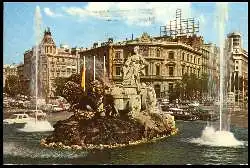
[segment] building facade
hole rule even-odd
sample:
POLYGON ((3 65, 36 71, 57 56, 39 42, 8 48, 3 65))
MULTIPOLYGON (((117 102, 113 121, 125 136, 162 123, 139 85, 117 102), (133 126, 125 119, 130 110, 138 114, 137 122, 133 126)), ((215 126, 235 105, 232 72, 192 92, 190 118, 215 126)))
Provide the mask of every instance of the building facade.
MULTIPOLYGON (((39 46, 38 51, 38 65, 37 69, 38 75, 38 86, 40 91, 39 95, 47 98, 54 97, 54 92, 55 88, 54 83, 55 78, 60 77, 68 77, 76 73, 80 73, 79 64, 79 54, 80 48, 71 48, 66 45, 61 45, 58 48, 55 43, 49 28, 45 30, 43 38, 39 46)), ((34 96, 34 86, 36 58, 36 49, 34 46, 32 49, 25 52, 24 55, 24 73, 23 78, 29 82, 30 88, 30 93, 34 96)))
POLYGON ((234 92, 242 99, 243 97, 247 96, 248 92, 248 52, 243 49, 242 44, 242 37, 240 33, 236 32, 231 32, 233 33, 228 34, 226 42, 226 51, 228 56, 229 62, 229 70, 231 82, 231 86, 229 91, 234 92))
POLYGON ((8 76, 13 75, 17 76, 17 65, 14 64, 10 65, 5 64, 3 67, 3 87, 5 87, 5 82, 8 76))
POLYGON ((93 74, 94 60, 95 56, 96 68, 96 76, 102 77, 107 76, 109 80, 118 83, 122 83, 122 69, 123 65, 129 56, 130 57, 133 53, 134 46, 139 46, 141 54, 149 64, 145 67, 144 73, 141 77, 141 82, 149 82, 153 84, 157 95, 157 97, 168 97, 170 92, 174 87, 175 80, 181 80, 183 75, 186 73, 190 74, 193 73, 200 77, 202 73, 207 73, 208 69, 209 49, 203 47, 203 41, 202 37, 192 36, 193 37, 182 36, 175 39, 168 37, 157 37, 153 38, 144 32, 141 37, 134 40, 129 40, 121 42, 115 43, 111 40, 98 46, 98 44, 94 43, 93 47, 80 52, 81 68, 85 56, 86 66, 86 76, 89 76, 90 73, 93 74), (105 64, 106 74, 104 75, 104 59, 105 57, 105 64))

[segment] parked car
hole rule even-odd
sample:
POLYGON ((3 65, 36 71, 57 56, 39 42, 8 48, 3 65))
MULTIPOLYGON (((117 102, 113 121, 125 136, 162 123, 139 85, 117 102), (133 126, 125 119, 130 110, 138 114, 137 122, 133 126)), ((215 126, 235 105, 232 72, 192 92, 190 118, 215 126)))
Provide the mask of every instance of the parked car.
POLYGON ((57 105, 53 105, 52 110, 54 112, 59 112, 65 110, 57 105))
POLYGON ((31 118, 28 114, 13 114, 10 118, 4 119, 3 122, 5 124, 24 124, 28 122, 29 121, 33 120, 35 118, 31 118))

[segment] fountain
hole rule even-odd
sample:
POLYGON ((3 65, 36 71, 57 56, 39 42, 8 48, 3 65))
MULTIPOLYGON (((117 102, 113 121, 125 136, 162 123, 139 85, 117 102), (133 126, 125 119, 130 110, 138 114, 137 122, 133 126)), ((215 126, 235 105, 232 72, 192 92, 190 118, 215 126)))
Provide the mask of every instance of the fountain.
MULTIPOLYGON (((64 97, 71 103, 71 107, 74 111, 74 115, 67 119, 62 121, 58 121, 54 126, 55 130, 52 134, 46 138, 41 140, 41 145, 45 147, 57 147, 67 149, 81 149, 85 148, 90 149, 98 149, 120 147, 128 145, 135 145, 140 143, 144 143, 175 134, 178 130, 175 126, 174 117, 168 114, 161 113, 157 107, 156 95, 153 87, 150 84, 140 83, 140 74, 143 73, 143 68, 147 63, 142 56, 138 54, 138 47, 135 47, 134 52, 136 53, 127 59, 123 68, 123 84, 112 84, 107 81, 102 72, 102 81, 98 76, 92 75, 97 79, 92 81, 86 81, 87 88, 80 86, 86 82, 69 81, 65 85, 63 92, 64 97)), ((83 71, 84 78, 85 78, 85 71, 83 71)))
POLYGON ((33 69, 32 70, 32 79, 31 81, 32 89, 35 90, 35 94, 33 91, 33 95, 35 95, 35 119, 34 121, 32 120, 26 123, 24 127, 24 128, 19 129, 19 131, 26 132, 35 132, 52 131, 54 130, 50 123, 47 121, 39 121, 37 118, 38 106, 40 103, 42 99, 38 99, 42 96, 41 91, 41 87, 40 74, 38 70, 39 69, 41 69, 37 67, 40 65, 39 62, 39 53, 41 48, 39 44, 41 40, 41 16, 40 7, 38 6, 36 6, 35 15, 35 20, 34 18, 35 26, 34 25, 36 44, 35 51, 33 50, 34 55, 33 56, 34 60, 33 64, 33 68, 35 65, 35 73, 33 69))
MULTIPOLYGON (((224 146, 228 147, 235 146, 244 145, 244 142, 238 141, 230 131, 230 127, 227 125, 230 125, 230 120, 226 119, 223 120, 223 114, 227 110, 225 106, 226 98, 226 89, 225 84, 226 68, 227 58, 224 56, 226 55, 224 49, 224 36, 225 22, 227 19, 227 4, 225 3, 217 3, 217 20, 218 32, 220 51, 220 76, 219 97, 220 102, 219 109, 220 118, 219 123, 219 130, 214 130, 216 129, 212 126, 207 125, 204 130, 203 129, 202 136, 199 138, 195 138, 191 140, 192 143, 196 143, 204 145, 219 146, 224 146), (223 128, 223 124, 228 126, 223 128)), ((228 117, 229 118, 230 116, 224 114, 225 117, 224 118, 228 117)))

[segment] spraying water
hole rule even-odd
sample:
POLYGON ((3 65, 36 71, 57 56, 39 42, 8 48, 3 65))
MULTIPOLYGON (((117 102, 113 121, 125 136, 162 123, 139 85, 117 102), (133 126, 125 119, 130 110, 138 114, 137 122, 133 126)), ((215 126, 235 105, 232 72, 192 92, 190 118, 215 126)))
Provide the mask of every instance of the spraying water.
MULTIPOLYGON (((219 126, 219 131, 216 131, 214 127, 212 126, 207 125, 205 129, 203 130, 202 135, 200 138, 195 138, 191 140, 192 143, 196 143, 204 145, 219 146, 223 146, 227 147, 238 146, 244 145, 244 142, 240 141, 239 141, 234 137, 233 133, 230 132, 229 127, 222 127, 223 119, 222 121, 222 114, 224 109, 225 111, 225 107, 224 105, 225 99, 224 98, 227 87, 225 87, 225 78, 226 66, 225 62, 227 63, 224 52, 224 35, 225 23, 227 19, 227 3, 218 3, 216 4, 217 10, 217 20, 218 34, 220 50, 220 56, 219 54, 220 62, 220 75, 219 96, 220 103, 219 108, 220 117, 219 126)), ((230 120, 224 120, 226 122, 230 122, 230 120)), ((230 117, 230 114, 226 117, 230 117)), ((229 125, 231 123, 225 123, 229 125)))
POLYGON ((204 145, 215 146, 232 147, 237 146, 241 146, 245 144, 243 141, 239 141, 234 137, 233 133, 226 131, 216 131, 213 127, 209 126, 207 126, 203 131, 201 137, 199 138, 195 138, 190 141, 193 143, 195 143, 204 145))
POLYGON ((224 50, 224 37, 225 21, 226 21, 228 16, 227 15, 227 4, 225 3, 219 3, 221 4, 217 4, 217 8, 218 12, 217 11, 218 23, 218 35, 219 39, 220 53, 220 89, 219 88, 220 94, 219 96, 220 100, 220 109, 219 107, 220 113, 220 131, 222 131, 222 113, 224 106, 223 107, 224 103, 224 77, 225 67, 224 50))
POLYGON ((36 6, 35 17, 35 28, 36 44, 36 55, 35 53, 36 58, 35 67, 36 67, 35 74, 36 74, 35 76, 36 80, 35 78, 36 84, 35 90, 36 102, 35 100, 36 104, 36 120, 34 121, 37 121, 37 106, 38 90, 38 55, 39 45, 41 37, 40 33, 41 31, 41 15, 39 6, 36 6))
MULTIPOLYGON (((39 46, 41 39, 41 28, 42 18, 39 6, 36 6, 35 14, 35 18, 34 20, 35 24, 34 26, 36 43, 35 52, 35 63, 34 61, 35 69, 35 76, 32 76, 33 80, 35 77, 35 88, 32 89, 35 89, 35 120, 31 120, 27 122, 24 128, 20 129, 19 130, 19 131, 28 132, 38 132, 49 131, 53 131, 54 129, 49 122, 45 120, 41 121, 37 120, 38 104, 39 99, 37 98, 42 95, 39 91, 41 86, 40 84, 41 82, 38 83, 38 79, 41 77, 38 70, 39 62, 39 58, 40 44, 39 46)), ((32 74, 34 74, 33 71, 32 74)), ((34 85, 34 80, 33 83, 34 85)))

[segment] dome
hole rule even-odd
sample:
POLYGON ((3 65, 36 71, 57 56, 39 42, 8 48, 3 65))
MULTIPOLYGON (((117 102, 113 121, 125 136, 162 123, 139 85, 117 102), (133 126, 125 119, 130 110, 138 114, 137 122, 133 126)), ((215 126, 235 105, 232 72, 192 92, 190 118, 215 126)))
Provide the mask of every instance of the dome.
POLYGON ((60 48, 69 49, 70 47, 69 46, 65 44, 61 44, 60 47, 60 48))

